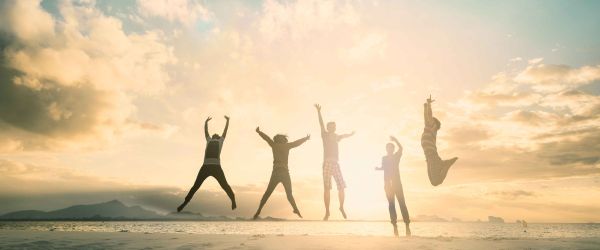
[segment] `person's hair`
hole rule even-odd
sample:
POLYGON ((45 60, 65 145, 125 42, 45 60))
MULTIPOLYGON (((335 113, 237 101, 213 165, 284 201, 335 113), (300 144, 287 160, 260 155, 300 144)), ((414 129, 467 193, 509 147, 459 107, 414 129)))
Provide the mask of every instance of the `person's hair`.
POLYGON ((279 134, 278 134, 273 137, 273 141, 276 143, 287 143, 288 141, 287 139, 287 135, 279 134))
POLYGON ((436 129, 438 129, 438 131, 441 127, 441 123, 438 119, 434 117, 433 119, 436 129))
POLYGON ((220 139, 220 135, 216 134, 213 134, 212 137, 212 139, 220 139))

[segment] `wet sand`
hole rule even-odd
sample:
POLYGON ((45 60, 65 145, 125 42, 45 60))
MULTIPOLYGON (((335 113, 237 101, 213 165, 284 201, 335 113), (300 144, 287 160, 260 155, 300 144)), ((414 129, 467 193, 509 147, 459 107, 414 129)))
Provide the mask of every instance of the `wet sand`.
POLYGON ((600 238, 568 238, 546 239, 516 239, 486 238, 482 239, 442 237, 431 238, 419 237, 401 238, 374 236, 320 236, 298 235, 207 235, 176 233, 159 233, 155 234, 143 233, 115 232, 74 232, 2 230, 0 234, 0 249, 351 249, 461 249, 600 249, 600 238))

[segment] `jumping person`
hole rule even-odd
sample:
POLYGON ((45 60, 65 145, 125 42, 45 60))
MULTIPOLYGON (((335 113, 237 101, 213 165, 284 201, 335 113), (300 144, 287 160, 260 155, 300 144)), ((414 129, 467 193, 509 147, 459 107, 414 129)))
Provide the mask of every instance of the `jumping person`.
POLYGON ((327 221, 330 215, 329 206, 330 202, 331 178, 334 177, 337 187, 340 206, 339 209, 345 220, 347 216, 344 209, 344 203, 345 195, 344 190, 346 186, 338 162, 338 142, 345 138, 352 136, 355 132, 339 135, 335 133, 336 129, 336 122, 328 122, 326 130, 321 113, 321 107, 319 104, 315 104, 318 114, 321 131, 321 135, 323 142, 324 153, 323 170, 324 194, 324 202, 326 210, 326 213, 323 220, 327 221))
POLYGON ((390 219, 394 229, 394 235, 398 237, 397 220, 397 215, 395 207, 396 198, 399 204, 406 231, 406 237, 411 235, 409 224, 410 222, 409 215, 405 201, 402 184, 400 177, 399 164, 402 154, 402 146, 395 137, 391 136, 390 139, 398 146, 398 150, 394 152, 395 148, 394 144, 388 143, 386 146, 387 155, 382 157, 382 166, 374 169, 384 171, 384 187, 388 203, 390 219))
POLYGON ((433 186, 439 186, 445 179, 449 169, 456 161, 459 158, 455 157, 447 160, 442 160, 437 151, 436 142, 437 132, 441 127, 441 123, 437 118, 433 117, 431 105, 434 101, 430 96, 424 104, 424 121, 425 125, 421 140, 421 144, 426 158, 428 171, 429 180, 433 186))
POLYGON ((220 185, 227 194, 231 201, 231 206, 232 210, 236 209, 236 203, 234 194, 226 179, 220 164, 220 155, 224 140, 225 140, 229 124, 229 117, 225 115, 226 124, 222 135, 214 134, 210 138, 208 130, 208 122, 213 118, 208 117, 205 122, 204 132, 207 143, 205 151, 204 162, 200 169, 194 184, 185 198, 184 202, 176 209, 179 213, 189 202, 207 177, 212 176, 217 180, 220 185))
POLYGON ((258 126, 255 131, 268 143, 272 150, 273 156, 273 170, 266 190, 261 200, 257 211, 253 218, 255 221, 259 216, 262 209, 270 196, 276 187, 280 182, 283 184, 287 197, 287 198, 293 209, 293 213, 297 214, 301 219, 302 216, 295 202, 292 192, 292 188, 288 165, 288 158, 290 149, 297 147, 310 139, 310 135, 290 143, 288 143, 287 136, 279 134, 275 135, 272 139, 264 133, 263 133, 258 126))

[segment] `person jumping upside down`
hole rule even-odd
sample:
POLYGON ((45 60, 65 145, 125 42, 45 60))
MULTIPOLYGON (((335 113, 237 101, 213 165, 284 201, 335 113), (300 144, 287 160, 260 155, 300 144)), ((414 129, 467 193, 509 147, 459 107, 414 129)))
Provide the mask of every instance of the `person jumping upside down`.
POLYGON ((442 160, 437 151, 436 140, 437 132, 441 127, 441 123, 437 118, 433 117, 431 105, 434 101, 430 96, 424 104, 424 121, 425 125, 421 140, 421 144, 426 158, 429 180, 433 186, 437 186, 443 183, 447 175, 449 168, 459 159, 456 157, 446 160, 442 160))

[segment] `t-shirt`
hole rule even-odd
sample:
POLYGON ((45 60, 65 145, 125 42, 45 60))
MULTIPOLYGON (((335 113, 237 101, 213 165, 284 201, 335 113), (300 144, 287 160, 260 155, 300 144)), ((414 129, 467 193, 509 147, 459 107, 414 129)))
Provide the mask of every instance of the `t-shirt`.
POLYGON ((393 181, 397 179, 399 179, 400 174, 399 169, 399 165, 402 154, 402 152, 400 151, 392 155, 387 155, 382 157, 382 166, 384 173, 384 180, 387 181, 393 181))
POLYGON ((291 148, 289 144, 290 143, 273 143, 271 146, 273 154, 273 167, 276 168, 288 168, 288 164, 289 152, 291 148))
POLYGON ((293 142, 285 143, 281 143, 269 142, 270 147, 271 146, 273 154, 273 169, 288 169, 288 165, 289 153, 290 149, 294 148, 302 144, 308 140, 307 138, 304 138, 293 142))
POLYGON ((338 152, 338 147, 339 137, 336 133, 323 131, 322 130, 321 137, 322 135, 324 153, 324 157, 325 161, 330 161, 337 162, 339 153, 338 152))
POLYGON ((220 165, 220 155, 222 147, 224 140, 222 137, 218 139, 207 138, 207 143, 205 151, 204 162, 205 165, 220 165))

